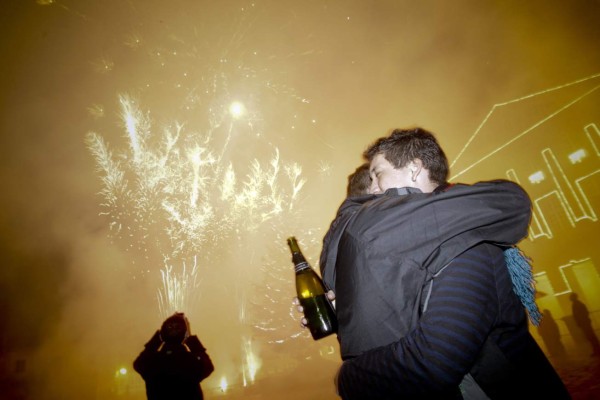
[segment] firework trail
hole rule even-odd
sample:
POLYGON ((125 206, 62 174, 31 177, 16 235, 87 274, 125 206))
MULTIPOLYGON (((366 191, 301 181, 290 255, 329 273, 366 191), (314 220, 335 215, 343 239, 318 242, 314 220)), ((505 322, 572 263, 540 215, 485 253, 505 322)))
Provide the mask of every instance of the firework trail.
MULTIPOLYGON (((300 327, 297 311, 290 301, 293 291, 293 271, 285 239, 290 233, 301 237, 308 257, 316 260, 323 233, 303 226, 315 222, 302 220, 303 191, 307 182, 300 163, 285 161, 279 146, 272 144, 290 132, 300 135, 307 126, 313 127, 316 119, 308 117, 304 126, 302 116, 310 111, 310 101, 285 84, 285 71, 268 70, 268 60, 278 61, 277 55, 262 55, 247 43, 247 36, 260 17, 260 12, 243 10, 239 19, 227 17, 233 26, 218 25, 217 32, 202 30, 203 22, 190 22, 191 30, 185 30, 185 15, 178 24, 160 26, 167 31, 153 30, 130 33, 124 41, 122 51, 130 55, 127 60, 128 71, 119 59, 105 53, 91 64, 101 80, 106 80, 118 74, 126 75, 125 92, 119 87, 117 98, 120 137, 105 131, 105 126, 87 134, 85 143, 95 160, 101 182, 101 214, 107 221, 114 242, 131 253, 136 268, 128 270, 132 279, 160 277, 156 295, 159 314, 164 318, 176 311, 193 312, 205 287, 210 287, 234 303, 235 310, 222 310, 224 314, 238 316, 229 329, 240 333, 237 350, 231 344, 221 350, 242 361, 242 384, 253 381, 261 365, 261 343, 278 345, 300 337, 311 340, 308 332, 300 327)), ((100 124, 113 107, 97 100, 88 107, 89 114, 100 124)), ((314 167, 323 177, 328 175, 328 165, 315 160, 314 167)), ((239 379, 223 377, 223 385, 239 379)))
POLYGON ((278 149, 274 148, 272 157, 266 164, 255 158, 244 170, 248 173, 239 178, 232 163, 224 164, 223 155, 227 148, 214 149, 210 138, 188 134, 182 124, 175 124, 174 129, 164 129, 154 146, 155 136, 148 114, 143 113, 132 99, 126 96, 120 96, 121 116, 129 147, 115 155, 100 135, 92 132, 87 135, 87 145, 94 156, 104 186, 101 193, 104 200, 102 213, 110 218, 110 230, 116 238, 135 237, 138 248, 145 250, 150 246, 157 248, 164 258, 164 267, 161 271, 164 284, 159 295, 162 315, 166 315, 175 309, 182 310, 187 299, 198 287, 197 253, 209 254, 213 243, 226 240, 242 225, 247 233, 256 231, 261 224, 292 210, 305 181, 301 176, 302 168, 297 164, 282 165, 278 149), (176 273, 172 264, 177 258, 185 261, 180 273, 176 273), (137 223, 126 227, 125 217, 137 223), (186 266, 185 260, 192 260, 192 267, 186 266))

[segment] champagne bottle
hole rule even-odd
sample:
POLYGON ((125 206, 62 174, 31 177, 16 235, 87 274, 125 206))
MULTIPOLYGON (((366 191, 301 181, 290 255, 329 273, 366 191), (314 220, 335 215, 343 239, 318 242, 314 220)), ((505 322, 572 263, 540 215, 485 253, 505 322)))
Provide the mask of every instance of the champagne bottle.
POLYGON ((328 299, 324 285, 320 277, 309 264, 302 253, 295 237, 289 237, 287 241, 292 254, 292 262, 294 263, 296 291, 299 301, 303 308, 308 327, 314 340, 317 340, 337 332, 337 320, 333 306, 330 300, 328 299))

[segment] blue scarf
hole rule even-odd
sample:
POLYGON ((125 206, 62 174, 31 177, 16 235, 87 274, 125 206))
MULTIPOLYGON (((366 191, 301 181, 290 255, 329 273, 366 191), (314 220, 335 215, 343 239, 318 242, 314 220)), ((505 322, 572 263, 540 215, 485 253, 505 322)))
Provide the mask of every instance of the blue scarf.
POLYGON ((522 251, 516 247, 512 247, 504 251, 504 256, 513 285, 513 291, 517 294, 528 313, 529 318, 533 325, 538 326, 542 316, 535 301, 535 281, 533 277, 532 268, 530 264, 530 259, 524 255, 522 251))

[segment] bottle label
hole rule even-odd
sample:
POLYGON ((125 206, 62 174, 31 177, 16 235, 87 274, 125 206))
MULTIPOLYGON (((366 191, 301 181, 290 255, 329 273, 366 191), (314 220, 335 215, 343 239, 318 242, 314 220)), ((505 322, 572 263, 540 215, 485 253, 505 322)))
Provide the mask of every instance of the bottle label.
POLYGON ((294 268, 295 272, 299 272, 308 268, 310 268, 310 265, 306 262, 301 262, 297 264, 295 264, 294 268))

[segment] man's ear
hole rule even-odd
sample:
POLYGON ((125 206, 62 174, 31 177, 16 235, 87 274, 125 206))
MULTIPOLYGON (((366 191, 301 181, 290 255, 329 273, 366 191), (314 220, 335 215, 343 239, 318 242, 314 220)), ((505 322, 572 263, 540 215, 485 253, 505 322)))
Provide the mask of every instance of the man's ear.
POLYGON ((416 183, 417 178, 419 175, 423 167, 423 162, 419 159, 417 158, 408 163, 408 167, 411 172, 411 180, 416 183))

